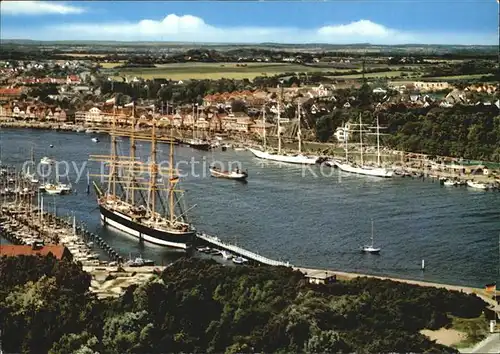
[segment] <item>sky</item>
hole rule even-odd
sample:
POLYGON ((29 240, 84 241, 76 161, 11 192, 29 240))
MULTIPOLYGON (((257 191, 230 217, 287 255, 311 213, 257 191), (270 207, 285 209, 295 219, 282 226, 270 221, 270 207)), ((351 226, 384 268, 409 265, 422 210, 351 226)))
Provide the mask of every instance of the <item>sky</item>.
POLYGON ((4 1, 0 2, 1 18, 1 39, 66 40, 165 41, 215 43, 320 43, 343 44, 367 43, 376 44, 442 44, 493 45, 498 44, 498 4, 496 0, 386 0, 260 1, 104 1, 4 1))

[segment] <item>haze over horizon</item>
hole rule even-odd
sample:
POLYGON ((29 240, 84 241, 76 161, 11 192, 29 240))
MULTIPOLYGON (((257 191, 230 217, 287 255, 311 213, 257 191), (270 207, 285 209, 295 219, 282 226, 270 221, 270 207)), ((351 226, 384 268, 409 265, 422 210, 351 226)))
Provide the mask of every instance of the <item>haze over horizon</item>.
POLYGON ((99 41, 152 41, 227 44, 258 44, 262 43, 297 44, 362 44, 383 45, 411 44, 462 45, 498 45, 497 23, 498 7, 496 0, 464 0, 433 2, 412 0, 398 1, 327 1, 315 2, 289 1, 285 2, 269 1, 234 2, 220 1, 150 2, 94 2, 4 1, 0 3, 2 39, 15 39, 49 41, 76 40, 99 41))

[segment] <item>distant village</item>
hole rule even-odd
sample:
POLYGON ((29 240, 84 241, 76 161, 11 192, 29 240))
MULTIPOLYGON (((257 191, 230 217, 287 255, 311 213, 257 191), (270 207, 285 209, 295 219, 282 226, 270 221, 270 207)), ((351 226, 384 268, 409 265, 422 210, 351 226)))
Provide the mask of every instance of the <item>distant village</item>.
MULTIPOLYGON (((61 61, 48 60, 43 62, 23 61, 0 63, 0 119, 5 122, 41 122, 92 127, 109 125, 114 118, 118 124, 128 124, 133 113, 139 125, 148 126, 154 117, 160 126, 243 134, 263 135, 264 129, 275 132, 279 106, 284 132, 297 116, 286 116, 287 109, 300 104, 304 110, 303 114, 326 114, 336 109, 347 110, 358 105, 356 96, 340 97, 337 93, 340 88, 348 87, 355 89, 361 86, 360 81, 345 82, 340 85, 333 84, 301 85, 294 84, 281 90, 272 88, 226 92, 205 95, 200 103, 188 103, 164 102, 156 100, 142 100, 120 104, 115 101, 109 103, 113 93, 102 96, 98 80, 112 81, 112 77, 103 77, 96 69, 96 63, 83 60, 61 61), (44 102, 36 94, 37 87, 49 85, 54 91, 47 95, 51 103, 44 102), (233 108, 235 101, 243 104, 246 109, 237 111, 233 108), (266 120, 261 119, 264 108, 266 113, 266 120), (279 98, 282 94, 282 101, 279 105, 279 98)), ((388 81, 383 85, 370 85, 371 93, 379 98, 374 109, 386 109, 392 105, 403 105, 409 108, 422 107, 433 107, 450 108, 456 105, 495 105, 500 109, 500 101, 493 99, 498 87, 492 84, 474 84, 459 88, 448 82, 400 81, 388 81)), ((134 78, 123 78, 124 82, 146 85, 146 79, 134 78)), ((339 127, 334 135, 339 142, 345 139, 345 132, 339 127)), ((180 81, 174 84, 181 85, 185 83, 180 81)))

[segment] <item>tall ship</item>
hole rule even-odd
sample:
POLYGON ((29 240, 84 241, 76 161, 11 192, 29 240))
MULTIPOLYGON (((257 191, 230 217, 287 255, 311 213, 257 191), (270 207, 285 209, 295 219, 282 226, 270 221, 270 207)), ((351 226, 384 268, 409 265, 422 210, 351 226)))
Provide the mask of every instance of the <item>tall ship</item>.
POLYGON ((174 139, 170 137, 158 138, 156 128, 156 121, 153 117, 151 133, 135 132, 135 115, 133 110, 131 130, 117 130, 114 117, 110 133, 111 139, 111 155, 91 155, 89 160, 106 163, 108 174, 92 175, 104 179, 106 185, 99 185, 93 181, 95 189, 102 223, 113 227, 137 238, 158 245, 186 250, 190 249, 194 243, 196 230, 192 224, 187 220, 186 210, 183 206, 182 191, 177 188, 180 178, 174 167, 174 139), (157 161, 157 145, 159 141, 169 142, 169 168, 161 167, 157 161), (151 148, 148 162, 142 162, 136 156, 136 144, 137 140, 150 142, 151 148), (117 154, 117 136, 129 137, 130 145, 130 155, 121 156, 117 154))
POLYGON ((263 149, 261 150, 250 148, 247 149, 254 154, 257 158, 280 162, 295 164, 310 165, 316 164, 318 160, 318 156, 307 156, 302 154, 301 127, 301 115, 300 104, 299 102, 297 111, 298 121, 298 129, 297 133, 298 143, 298 154, 284 154, 282 151, 281 130, 280 121, 281 123, 280 105, 280 101, 278 101, 277 114, 278 148, 277 153, 274 152, 267 149, 266 142, 266 122, 265 107, 264 105, 262 114, 263 126, 263 149))
MULTIPOLYGON (((381 163, 380 144, 380 128, 378 116, 376 122, 377 122, 376 131, 375 135, 377 136, 377 162, 376 166, 369 165, 364 163, 363 139, 364 125, 362 122, 361 113, 359 119, 359 130, 358 130, 360 138, 360 164, 353 163, 349 161, 348 151, 347 136, 344 140, 345 144, 345 162, 336 161, 335 164, 340 170, 351 173, 371 176, 378 177, 389 178, 393 176, 393 170, 391 169, 382 167, 381 163)), ((345 130, 350 130, 347 126, 345 130)))
POLYGON ((196 114, 193 108, 193 125, 192 130, 193 134, 191 139, 187 139, 185 142, 188 146, 194 149, 206 151, 210 150, 211 146, 211 143, 205 139, 201 139, 197 137, 196 123, 198 119, 194 117, 198 117, 198 109, 196 109, 196 114))

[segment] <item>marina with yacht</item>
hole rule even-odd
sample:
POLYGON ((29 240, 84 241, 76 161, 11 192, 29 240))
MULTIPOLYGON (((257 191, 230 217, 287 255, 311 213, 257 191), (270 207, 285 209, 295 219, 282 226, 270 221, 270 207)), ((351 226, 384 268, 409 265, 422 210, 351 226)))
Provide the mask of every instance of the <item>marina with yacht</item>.
MULTIPOLYGON (((270 212, 268 206, 261 212, 258 208, 251 207, 251 205, 269 205, 271 195, 285 205, 285 210, 289 209, 296 203, 309 205, 308 208, 315 208, 299 196, 299 201, 295 200, 291 201, 286 190, 288 185, 293 186, 297 189, 304 185, 300 177, 300 164, 288 164, 284 167, 279 165, 260 166, 257 159, 253 158, 251 153, 245 152, 241 149, 242 143, 227 142, 221 139, 219 147, 211 149, 214 155, 213 159, 228 161, 237 157, 244 167, 249 167, 252 172, 252 184, 259 187, 252 187, 252 193, 245 192, 246 188, 237 184, 229 184, 218 183, 216 187, 207 184, 198 178, 188 175, 182 178, 194 203, 188 203, 192 205, 196 204, 203 206, 192 209, 187 209, 190 213, 190 222, 196 226, 196 230, 203 230, 207 233, 195 231, 192 237, 195 241, 191 242, 190 250, 195 246, 200 247, 202 238, 207 234, 218 235, 207 238, 209 241, 202 247, 209 247, 214 256, 237 265, 245 264, 245 259, 249 262, 254 262, 250 256, 242 253, 250 249, 257 254, 266 254, 269 260, 274 260, 283 264, 287 263, 283 258, 294 264, 307 264, 328 267, 329 261, 325 258, 314 256, 314 246, 301 242, 306 248, 309 255, 306 257, 290 250, 290 247, 298 242, 296 235, 298 231, 311 235, 311 242, 320 244, 329 249, 324 243, 324 239, 340 237, 344 235, 351 235, 352 241, 348 241, 348 250, 357 251, 365 233, 351 224, 357 230, 355 235, 344 226, 338 227, 344 223, 340 220, 348 220, 345 215, 336 217, 336 226, 326 230, 321 226, 324 221, 316 220, 313 214, 306 212, 310 221, 308 228, 304 228, 295 222, 292 223, 297 230, 285 235, 282 231, 276 229, 269 223, 278 213, 280 218, 289 220, 289 216, 280 215, 279 207, 270 212), (234 246, 226 241, 224 235, 231 235, 243 232, 238 225, 244 225, 245 235, 240 254, 233 249, 229 249, 227 245, 234 246), (230 201, 233 209, 238 208, 238 213, 231 212, 231 208, 227 209, 220 200, 230 201), (286 244, 277 244, 272 235, 277 235, 279 240, 287 239, 286 244), (241 259, 237 259, 233 262, 238 256, 244 258, 243 263, 239 263, 241 259), (263 221, 265 225, 265 230, 259 226, 263 221), (225 244, 220 247, 215 243, 222 242, 225 244), (235 225, 226 221, 234 219, 235 225), (311 224, 315 232, 310 234, 311 224), (273 194, 282 190, 279 195, 273 194), (247 226, 250 220, 252 227, 247 226), (208 208, 210 213, 203 210, 208 208), (241 204, 234 204, 236 200, 241 204), (253 229, 261 231, 256 233, 253 229), (234 194, 238 196, 237 200, 234 194)), ((74 159, 85 162, 89 155, 100 156, 96 159, 105 164, 107 170, 97 176, 103 179, 101 184, 96 183, 96 190, 101 192, 97 206, 106 206, 119 207, 123 205, 116 200, 125 201, 135 198, 135 204, 140 210, 151 209, 152 200, 147 205, 147 196, 150 194, 152 180, 143 177, 134 181, 127 172, 132 170, 131 165, 142 166, 145 171, 154 171, 152 155, 153 148, 151 139, 153 126, 151 126, 149 132, 139 131, 132 131, 128 129, 116 129, 115 133, 117 146, 121 145, 126 149, 134 144, 139 157, 133 160, 129 157, 134 153, 122 155, 113 152, 109 155, 101 155, 103 149, 113 149, 113 135, 103 135, 99 144, 93 144, 89 141, 89 137, 75 133, 66 135, 68 142, 62 141, 54 145, 54 151, 50 156, 45 152, 46 144, 38 148, 38 156, 47 156, 54 159, 53 155, 57 156, 57 161, 63 158, 74 159), (115 194, 113 194, 113 175, 110 170, 114 165, 117 173, 115 194), (68 153, 62 156, 55 151, 60 146, 64 146, 68 153), (146 203, 141 199, 141 194, 146 197, 146 203), (146 165, 143 161, 149 158, 150 162, 146 165), (132 197, 132 187, 136 191, 132 197), (73 141, 78 141, 75 147, 73 141), (115 163, 112 162, 115 155, 115 163), (141 203, 144 207, 140 208, 141 203)), ((356 185, 363 191, 379 191, 384 194, 377 193, 377 203, 385 203, 388 199, 398 200, 412 194, 407 189, 417 189, 419 194, 426 191, 431 191, 429 197, 441 193, 446 193, 447 198, 452 198, 452 194, 456 194, 456 198, 466 198, 466 190, 482 190, 471 186, 467 188, 452 190, 445 188, 441 191, 437 191, 432 183, 421 183, 420 178, 400 179, 391 178, 381 183, 371 179, 369 175, 365 176, 352 174, 352 177, 345 177, 349 174, 342 174, 342 183, 332 183, 336 178, 320 176, 316 179, 310 179, 308 185, 314 190, 308 193, 308 197, 313 198, 316 202, 321 200, 324 208, 335 209, 335 215, 343 215, 344 211, 339 210, 333 200, 325 200, 324 196, 325 190, 330 190, 342 198, 347 198, 346 193, 352 194, 352 200, 349 196, 350 203, 356 203, 362 210, 361 201, 368 199, 368 205, 371 197, 367 195, 359 195, 350 187, 356 185)), ((96 198, 93 193, 87 197, 82 197, 88 186, 88 182, 82 179, 77 183, 74 177, 70 177, 73 192, 63 197, 51 196, 49 198, 56 198, 58 207, 68 212, 68 205, 78 199, 79 203, 83 202, 87 209, 92 211, 89 216, 83 215, 88 212, 78 212, 79 218, 85 221, 90 226, 94 233, 101 235, 113 249, 125 249, 125 255, 129 255, 127 249, 136 255, 143 255, 144 260, 151 259, 158 263, 165 263, 176 258, 170 251, 162 251, 156 246, 150 246, 148 241, 143 244, 140 238, 125 232, 126 236, 118 228, 111 225, 111 220, 99 225, 99 221, 103 218, 99 208, 95 209, 95 202, 96 198)), ((361 266, 367 267, 375 273, 392 274, 402 276, 411 276, 411 271, 404 271, 396 270, 394 274, 389 270, 378 270, 367 263, 371 257, 364 259, 357 258, 361 265, 355 265, 347 257, 340 255, 333 249, 331 254, 336 254, 335 262, 343 269, 356 271, 361 266)), ((170 172, 164 169, 162 182, 156 179, 157 189, 163 189, 163 195, 157 196, 156 202, 157 206, 157 223, 161 224, 161 217, 169 218, 168 209, 170 172), (163 209, 162 201, 167 205, 166 213, 163 209)), ((400 225, 398 231, 392 230, 388 233, 385 227, 381 227, 384 236, 384 257, 380 257, 383 264, 390 264, 395 261, 385 258, 386 253, 397 262, 407 263, 394 253, 393 246, 388 243, 401 244, 395 237, 402 230, 400 225)), ((201 160, 208 155, 203 150, 193 149, 175 145, 174 153, 176 160, 187 159, 192 157, 201 160)), ((157 149, 157 159, 170 160, 170 144, 174 145, 168 134, 158 134, 157 141, 167 148, 162 152, 157 149)), ((394 218, 393 212, 385 208, 377 207, 381 210, 375 212, 366 210, 367 213, 374 213, 373 218, 377 220, 394 218)), ((433 169, 425 179, 436 180, 446 177, 446 172, 433 169)), ((491 205, 495 194, 487 193, 473 194, 478 198, 485 199, 484 205, 491 205)), ((479 183, 484 183, 484 179, 474 176, 462 175, 456 180, 473 179, 479 183)), ((45 141, 54 141, 54 132, 43 133, 48 136, 45 141)), ((340 176, 343 171, 339 168, 336 172, 332 169, 333 176, 340 176)), ((418 170, 406 169, 413 176, 417 176, 418 170)), ((299 220, 301 214, 291 210, 292 215, 299 220)), ((439 263, 438 260, 430 258, 427 264, 439 263)), ((316 161, 312 168, 319 170, 321 166, 316 161)), ((26 134, 26 131, 12 131, 14 135, 19 134, 26 134)), ((418 214, 425 215, 428 210, 419 210, 418 214)), ((183 211, 176 209, 176 216, 181 215, 183 211)), ((3 136, 8 138, 10 132, 4 131, 3 136)), ((432 276, 432 270, 426 272, 426 276, 432 276)), ((154 214, 145 214, 147 220, 154 214)), ((174 193, 182 199, 182 193, 174 193)), ((385 221, 392 225, 394 225, 394 221, 385 221)), ((426 254, 415 258, 425 257, 429 259, 426 254)), ((416 259, 413 264, 418 264, 420 260, 416 259)), ((29 178, 38 179, 30 174, 29 178)), ((299 148, 303 148, 299 139, 299 148)), ((363 159, 366 151, 363 147, 363 159)), ((40 177, 40 184, 45 183, 40 177)), ((363 135, 370 134, 364 130, 363 135)), ((342 208, 349 210, 345 204, 342 208)), ((436 272, 438 272, 439 266, 436 265, 436 272)), ((393 177, 400 174, 393 173, 393 177)), ((350 150, 349 157, 353 154, 350 150)), ((197 168, 202 169, 202 164, 197 168)), ((92 167, 90 171, 96 171, 92 167)), ((454 180, 452 176, 447 178, 454 180)))

